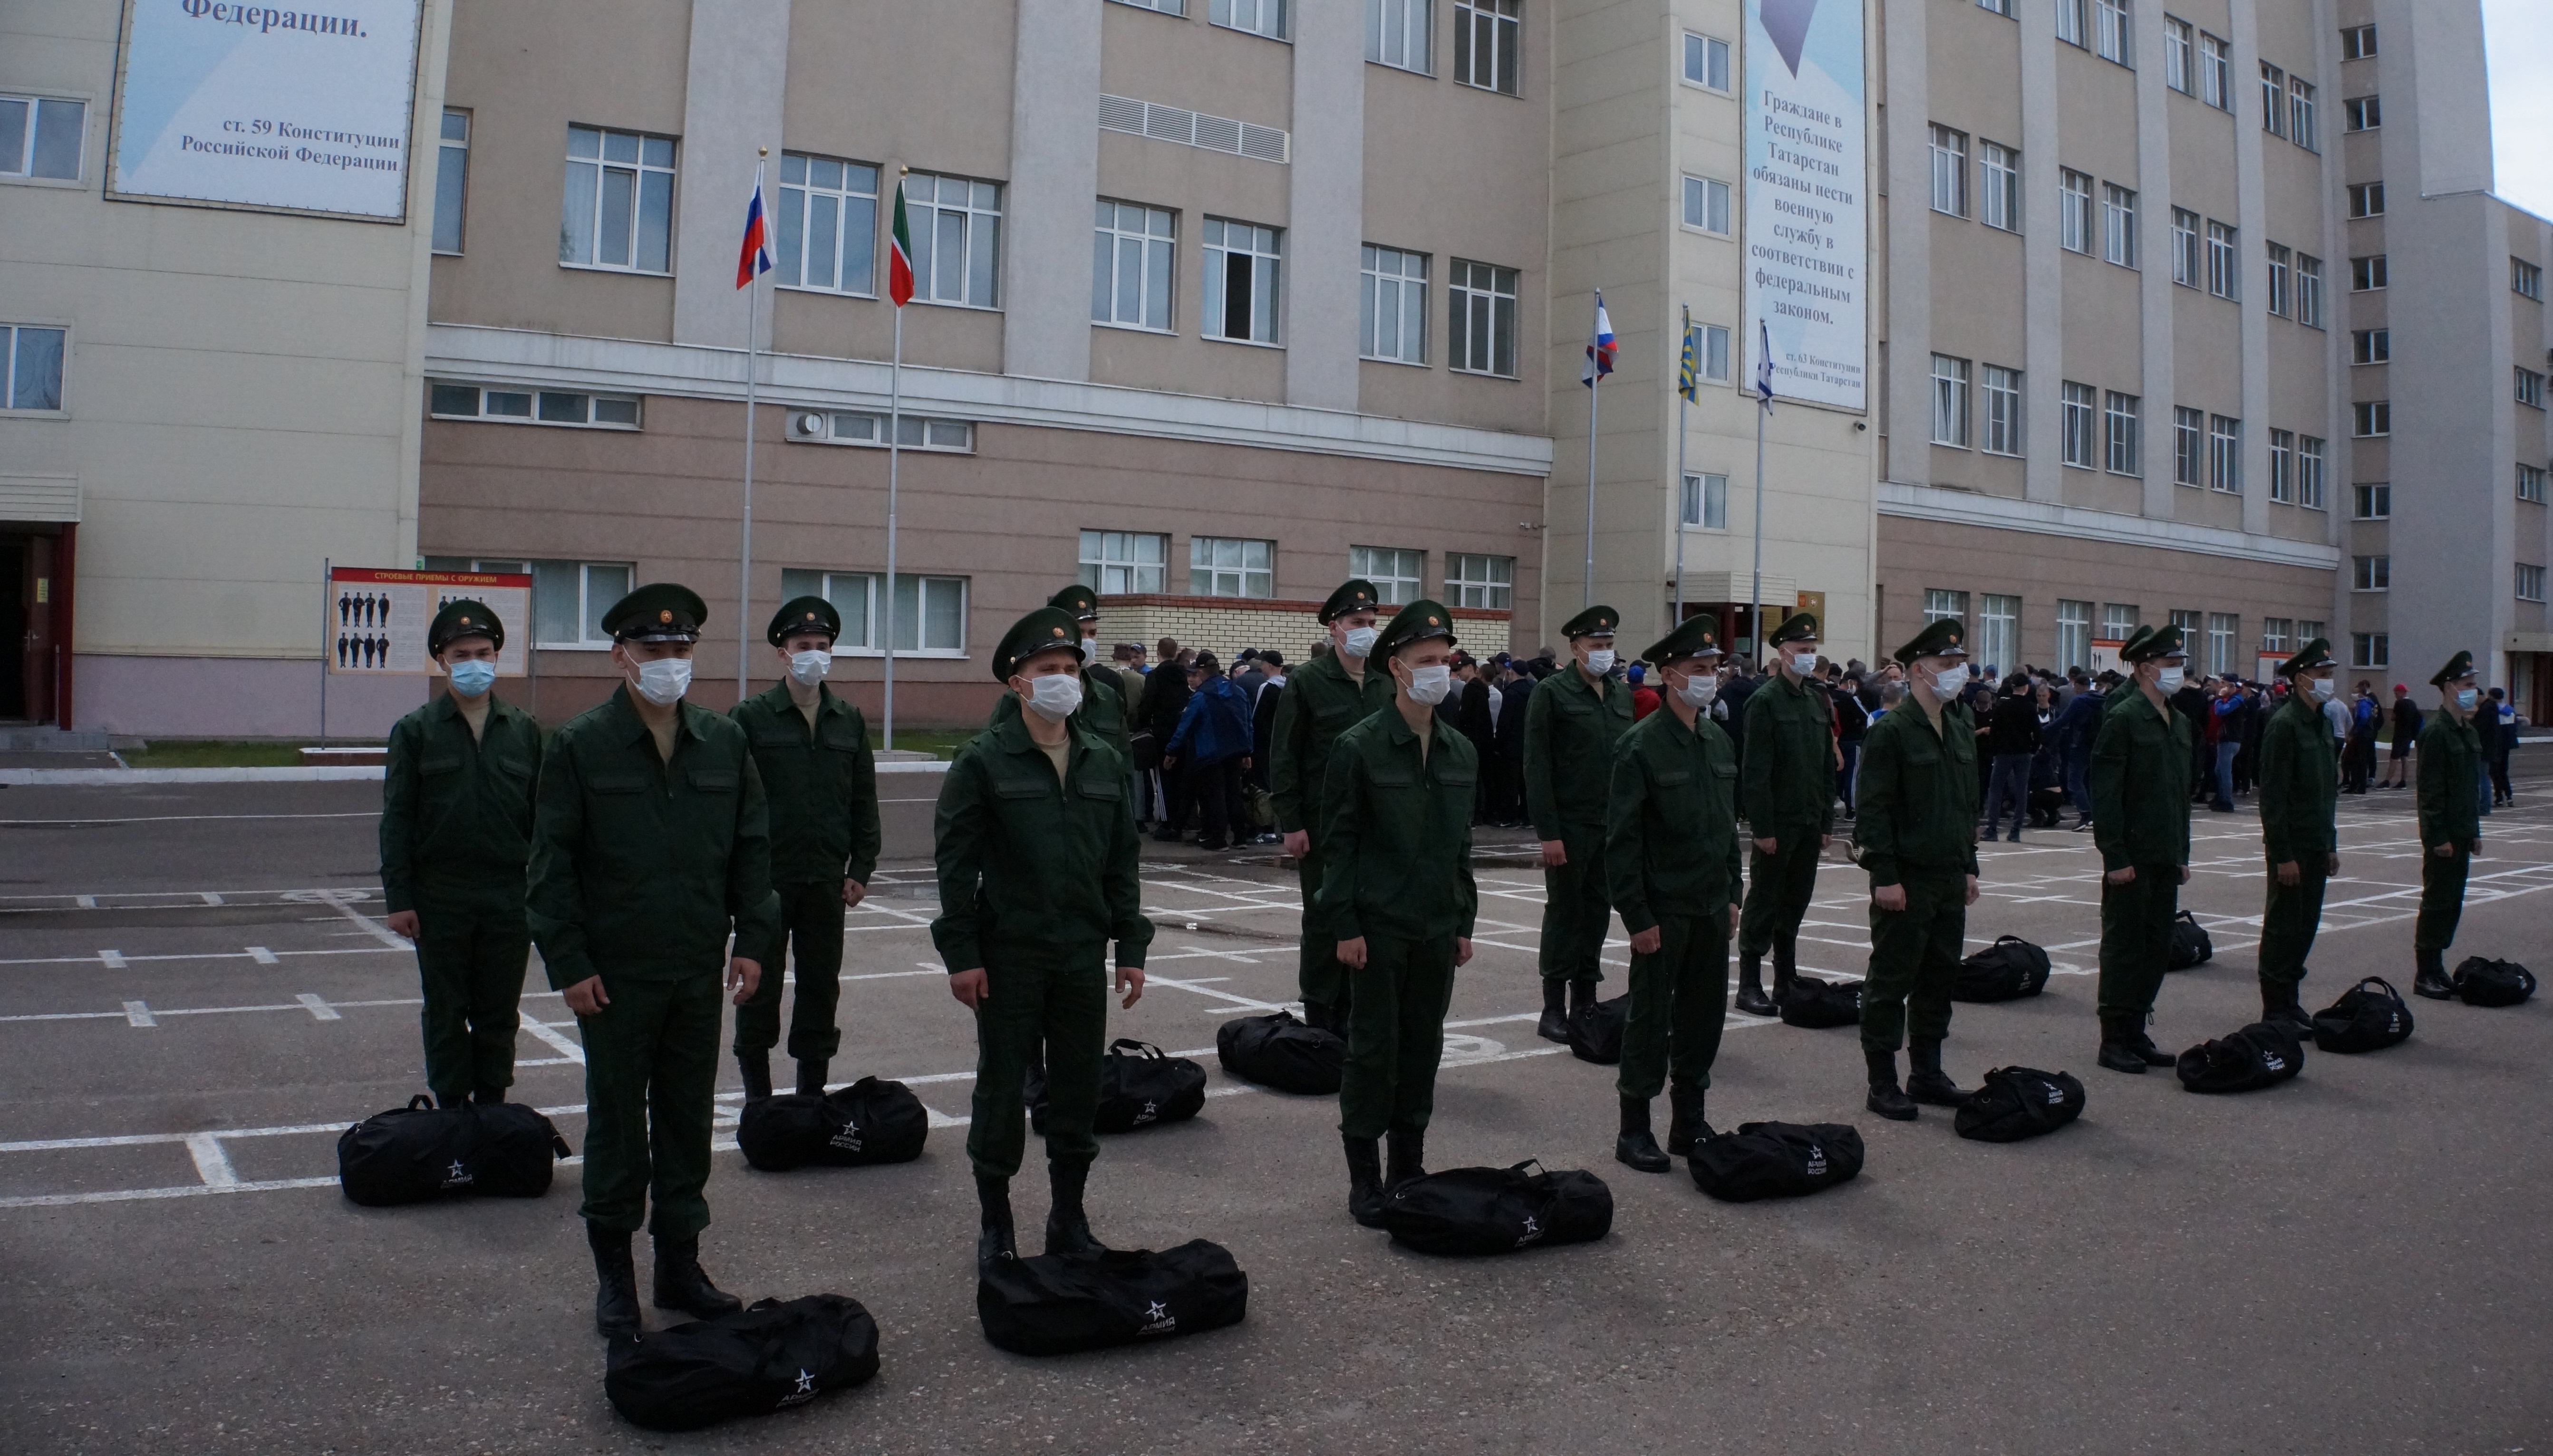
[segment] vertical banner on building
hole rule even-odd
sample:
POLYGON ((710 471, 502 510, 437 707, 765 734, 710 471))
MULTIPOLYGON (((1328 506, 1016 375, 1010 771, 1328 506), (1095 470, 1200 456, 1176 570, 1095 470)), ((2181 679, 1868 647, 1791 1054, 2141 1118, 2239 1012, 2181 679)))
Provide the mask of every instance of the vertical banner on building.
POLYGON ((1769 337, 1776 398, 1861 411, 1866 408, 1867 233, 1864 26, 1862 0, 1744 0, 1744 340, 1769 337))
POLYGON ((532 579, 529 575, 391 570, 337 567, 330 570, 326 598, 330 671, 355 675, 420 675, 441 673, 428 652, 427 633, 433 617, 447 604, 460 598, 480 601, 495 613, 506 635, 497 660, 500 676, 521 676, 527 673, 526 645, 531 633, 530 607, 532 579))

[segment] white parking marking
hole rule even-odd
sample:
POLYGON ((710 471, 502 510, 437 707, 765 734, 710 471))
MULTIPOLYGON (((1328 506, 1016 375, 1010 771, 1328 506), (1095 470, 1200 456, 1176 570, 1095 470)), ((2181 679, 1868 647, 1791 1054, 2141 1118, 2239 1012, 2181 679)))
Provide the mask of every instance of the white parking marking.
POLYGON ((565 1059, 581 1065, 585 1064, 585 1054, 581 1045, 563 1034, 554 1026, 526 1015, 520 1022, 522 1029, 561 1053, 565 1059))
POLYGON ((100 950, 96 958, 108 969, 127 969, 127 960, 119 950, 100 950))
POLYGON ((274 952, 268 948, 261 946, 246 947, 246 952, 254 962, 271 966, 279 962, 274 952))
POLYGON ((307 1009, 315 1021, 326 1022, 339 1021, 343 1019, 338 1011, 317 994, 304 992, 297 995, 296 999, 300 1005, 307 1009))
POLYGON ((123 1002, 124 1014, 131 1026, 142 1028, 156 1027, 158 1024, 152 1012, 145 1002, 132 1000, 123 1002))

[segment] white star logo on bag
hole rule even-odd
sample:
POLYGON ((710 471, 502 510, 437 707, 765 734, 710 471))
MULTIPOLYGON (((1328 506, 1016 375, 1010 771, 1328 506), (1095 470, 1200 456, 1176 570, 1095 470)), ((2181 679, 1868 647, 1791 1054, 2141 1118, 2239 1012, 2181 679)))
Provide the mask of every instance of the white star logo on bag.
POLYGON ((798 1373, 795 1394, 806 1395, 814 1393, 814 1382, 811 1374, 803 1368, 798 1373))
POLYGON ((1160 1319, 1167 1313, 1166 1303, 1159 1301, 1155 1301, 1150 1304, 1147 1313, 1147 1319, 1160 1319))

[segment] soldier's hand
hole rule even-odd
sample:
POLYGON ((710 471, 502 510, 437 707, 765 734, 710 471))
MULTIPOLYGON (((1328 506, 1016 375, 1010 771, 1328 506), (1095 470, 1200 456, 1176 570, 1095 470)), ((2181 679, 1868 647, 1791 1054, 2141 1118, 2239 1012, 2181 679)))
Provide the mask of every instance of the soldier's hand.
POLYGON ((2471 841, 2468 847, 2468 852, 2473 855, 2478 856, 2482 853, 2483 841, 2478 838, 2471 841))
POLYGON ((1473 954, 1472 940, 1467 937, 1457 937, 1454 965, 1460 967, 1468 963, 1473 954))
POLYGON ((2453 842, 2437 844, 2430 851, 2434 857, 2448 858, 2453 856, 2454 848, 2453 842))
POLYGON ((2178 866, 2177 872, 2179 883, 2185 884, 2192 878, 2190 869, 2186 864, 2178 866))
POLYGON ((726 983, 733 1004, 741 1006, 750 1000, 758 986, 761 973, 760 963, 752 957, 731 956, 726 983))
POLYGON ((847 907, 855 907, 863 901, 866 893, 865 886, 862 882, 845 877, 842 888, 842 902, 847 907))
POLYGON ((1753 844, 1758 851, 1768 855, 1777 853, 1779 842, 1777 838, 1766 837, 1754 840, 1753 844))
POLYGON ((383 920, 387 928, 406 939, 414 941, 418 934, 418 917, 415 911, 393 911, 383 920))
POLYGON ((1831 834, 1821 835, 1821 850, 1831 847, 1832 838, 1831 834))
POLYGON ((1548 840, 1540 842, 1540 860, 1544 867, 1559 867, 1568 862, 1564 840, 1548 840))
POLYGON ((1367 961, 1367 941, 1362 936, 1351 939, 1343 940, 1337 943, 1336 957, 1346 966, 1356 969, 1365 968, 1367 961))
POLYGON ((1871 893, 1874 905, 1880 910, 1887 913, 1903 913, 1907 907, 1907 895, 1902 883, 1883 886, 1874 886, 1871 893))
POLYGON ((1980 883, 1977 875, 1970 874, 1965 876, 1963 905, 1973 906, 1977 900, 1980 892, 1980 883))
POLYGON ((2328 855, 2327 874, 2337 874, 2340 866, 2340 857, 2335 853, 2328 855))
POLYGON ((599 974, 564 988, 562 996, 569 1009, 581 1018, 599 1014, 602 1009, 610 1003, 599 974))
POLYGON ((1735 936, 1739 930, 1741 915, 1741 905, 1733 900, 1727 907, 1727 933, 1731 936, 1735 936))
POLYGON ((2294 860, 2279 862, 2276 867, 2276 882, 2281 886, 2294 887, 2300 882, 2300 867, 2298 862, 2294 860))
POLYGON ((1121 964, 1115 968, 1115 988, 1124 994, 1120 1007, 1130 1009, 1142 997, 1145 981, 1145 972, 1141 968, 1121 964))
POLYGON ((2134 866, 2129 866, 2105 872, 2103 876, 2104 882, 2108 884, 2121 885, 2131 883, 2137 878, 2134 866))
POLYGON ((1284 834, 1282 838, 1282 846, 1284 854, 1299 861, 1308 857, 1309 843, 1308 832, 1300 830, 1284 834))
POLYGON ((1629 948, 1635 954, 1656 954, 1662 945, 1662 931, 1657 927, 1652 927, 1632 934, 1629 940, 1629 948))
POLYGON ((985 969, 978 967, 964 971, 951 973, 949 977, 949 988, 953 997, 971 1010, 980 1008, 981 1004, 989 998, 988 978, 985 969))

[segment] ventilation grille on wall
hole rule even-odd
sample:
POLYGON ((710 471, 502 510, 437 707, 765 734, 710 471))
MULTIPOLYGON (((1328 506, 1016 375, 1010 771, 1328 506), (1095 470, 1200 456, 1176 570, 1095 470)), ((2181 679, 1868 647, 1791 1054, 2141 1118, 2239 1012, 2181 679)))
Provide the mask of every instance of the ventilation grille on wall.
POLYGON ((1129 98, 1102 95, 1100 102, 1100 128, 1279 164, 1289 162, 1290 142, 1286 131, 1129 98))

